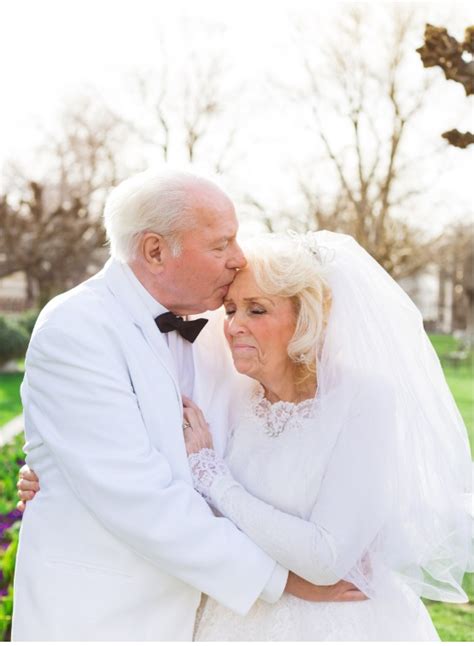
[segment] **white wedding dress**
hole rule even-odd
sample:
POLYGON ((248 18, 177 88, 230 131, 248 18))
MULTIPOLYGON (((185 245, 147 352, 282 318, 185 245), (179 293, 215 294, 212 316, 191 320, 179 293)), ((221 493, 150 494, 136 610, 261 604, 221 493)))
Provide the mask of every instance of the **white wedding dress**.
MULTIPOLYGON (((329 454, 335 447, 321 441, 312 399, 296 404, 284 402, 271 404, 264 398, 262 386, 257 386, 247 401, 238 424, 229 440, 224 463, 212 450, 204 449, 189 459, 197 484, 201 483, 205 497, 218 512, 229 518, 267 552, 286 567, 306 578, 328 584, 336 582, 324 563, 331 562, 331 537, 311 522, 319 512, 324 517, 324 501, 317 503, 329 454)), ((210 598, 204 598, 198 613, 194 639, 198 641, 353 641, 385 641, 389 640, 438 641, 439 637, 421 600, 394 572, 385 575, 387 593, 379 590, 377 598, 359 602, 308 602, 285 593, 275 605, 258 600, 246 616, 239 616, 210 598)), ((330 492, 335 504, 343 492, 330 492)))

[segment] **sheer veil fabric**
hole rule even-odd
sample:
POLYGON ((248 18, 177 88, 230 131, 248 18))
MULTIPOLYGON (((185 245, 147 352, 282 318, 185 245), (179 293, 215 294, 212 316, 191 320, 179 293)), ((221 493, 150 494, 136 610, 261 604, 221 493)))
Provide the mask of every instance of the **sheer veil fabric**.
MULTIPOLYGON (((328 459, 323 482, 334 494, 331 505, 319 510, 318 523, 335 541, 334 575, 351 580, 370 597, 389 594, 390 581, 395 571, 418 595, 437 600, 464 602, 467 598, 461 587, 463 573, 472 567, 472 529, 468 506, 472 499, 472 467, 466 429, 447 385, 437 356, 424 330, 421 315, 409 297, 373 258, 350 236, 323 231, 292 236, 296 253, 311 253, 331 288, 333 301, 322 348, 317 350, 317 393, 314 404, 318 430, 328 459)), ((288 245, 288 237, 275 234, 272 245, 288 245)))

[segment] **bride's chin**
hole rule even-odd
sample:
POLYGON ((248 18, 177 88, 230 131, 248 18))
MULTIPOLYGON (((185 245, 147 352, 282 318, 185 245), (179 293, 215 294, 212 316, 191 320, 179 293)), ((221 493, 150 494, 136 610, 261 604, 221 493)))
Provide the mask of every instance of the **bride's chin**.
POLYGON ((234 366, 237 371, 241 374, 248 375, 246 376, 253 377, 253 372, 250 362, 243 360, 234 358, 234 366))

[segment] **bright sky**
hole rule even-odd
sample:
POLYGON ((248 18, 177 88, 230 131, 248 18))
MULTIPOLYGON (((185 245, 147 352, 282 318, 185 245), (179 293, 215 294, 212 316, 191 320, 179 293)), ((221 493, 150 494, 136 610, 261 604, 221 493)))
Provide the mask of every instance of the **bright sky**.
MULTIPOLYGON (((123 101, 119 88, 124 74, 132 65, 153 63, 157 55, 156 37, 159 29, 170 36, 182 17, 225 25, 227 29, 226 48, 238 78, 254 80, 256 86, 254 100, 258 102, 258 89, 266 74, 289 80, 296 75, 297 62, 288 48, 289 22, 291 14, 298 14, 313 21, 318 26, 317 36, 323 40, 337 14, 345 9, 341 2, 317 3, 313 0, 201 0, 197 2, 173 0, 17 0, 0 3, 0 23, 2 31, 0 42, 1 99, 0 104, 0 164, 13 157, 19 157, 28 165, 33 163, 32 149, 41 139, 40 129, 51 127, 66 98, 75 96, 87 85, 99 88, 100 93, 109 100, 123 101)), ((262 139, 252 149, 245 171, 249 188, 260 190, 263 198, 279 202, 289 187, 285 182, 285 164, 298 156, 300 143, 292 135, 291 147, 285 155, 285 133, 276 114, 263 111, 260 120, 256 117, 252 124, 262 139)), ((449 199, 453 212, 439 211, 439 222, 466 214, 472 206, 472 189, 473 151, 449 151, 444 175, 438 181, 439 200, 449 199)), ((423 122, 422 128, 437 134, 450 127, 473 128, 463 91, 456 83, 442 85, 439 99, 423 122)), ((457 38, 462 37, 464 28, 474 22, 474 2, 415 3, 424 9, 424 21, 445 25, 457 38)), ((301 138, 301 152, 308 144, 301 138)))

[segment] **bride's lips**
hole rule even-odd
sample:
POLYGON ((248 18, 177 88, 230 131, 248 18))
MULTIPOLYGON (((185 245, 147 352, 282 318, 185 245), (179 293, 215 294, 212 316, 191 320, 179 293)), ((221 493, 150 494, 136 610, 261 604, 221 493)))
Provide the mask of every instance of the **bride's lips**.
POLYGON ((233 344, 232 347, 232 352, 244 352, 253 351, 257 348, 254 346, 247 344, 240 343, 238 344, 233 344))

